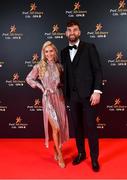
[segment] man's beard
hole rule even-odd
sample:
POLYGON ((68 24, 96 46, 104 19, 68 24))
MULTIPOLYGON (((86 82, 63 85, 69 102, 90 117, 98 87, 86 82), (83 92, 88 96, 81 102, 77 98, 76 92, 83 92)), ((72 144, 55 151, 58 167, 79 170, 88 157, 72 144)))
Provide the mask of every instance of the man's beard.
POLYGON ((68 38, 71 43, 78 42, 76 41, 80 38, 75 36, 74 36, 72 39, 69 35, 69 38, 68 38))

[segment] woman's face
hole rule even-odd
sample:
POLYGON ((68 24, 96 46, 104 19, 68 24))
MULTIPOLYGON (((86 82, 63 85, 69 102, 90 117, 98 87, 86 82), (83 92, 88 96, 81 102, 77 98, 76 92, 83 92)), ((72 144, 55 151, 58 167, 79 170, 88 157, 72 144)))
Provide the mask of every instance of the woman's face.
POLYGON ((54 61, 55 55, 55 51, 53 47, 51 46, 47 46, 44 50, 44 52, 45 56, 48 61, 54 61))

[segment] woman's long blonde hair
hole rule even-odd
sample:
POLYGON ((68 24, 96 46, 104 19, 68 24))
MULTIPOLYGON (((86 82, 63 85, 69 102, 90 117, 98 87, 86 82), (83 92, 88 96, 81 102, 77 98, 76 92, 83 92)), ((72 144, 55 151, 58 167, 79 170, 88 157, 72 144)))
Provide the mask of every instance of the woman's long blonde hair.
POLYGON ((47 69, 47 60, 45 56, 45 52, 44 52, 46 47, 49 46, 53 47, 53 48, 55 51, 54 63, 55 62, 59 61, 58 60, 58 51, 55 45, 50 41, 46 41, 43 45, 42 47, 41 54, 41 61, 39 63, 39 78, 43 78, 45 73, 47 69))

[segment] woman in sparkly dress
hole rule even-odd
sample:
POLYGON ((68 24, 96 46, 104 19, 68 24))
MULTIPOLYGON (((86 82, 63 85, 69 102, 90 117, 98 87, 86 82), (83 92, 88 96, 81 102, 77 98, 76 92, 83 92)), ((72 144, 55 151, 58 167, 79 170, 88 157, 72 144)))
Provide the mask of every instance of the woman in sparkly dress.
POLYGON ((45 42, 42 48, 42 54, 41 61, 33 67, 32 71, 28 74, 26 78, 26 82, 33 88, 37 87, 42 91, 43 95, 42 99, 43 113, 44 128, 45 134, 45 144, 47 148, 49 145, 48 140, 49 142, 48 122, 49 122, 52 128, 52 134, 54 142, 54 149, 55 153, 54 157, 60 167, 63 168, 65 167, 65 163, 62 154, 62 144, 66 141, 67 141, 69 137, 68 120, 62 91, 59 87, 60 83, 60 76, 63 70, 61 65, 58 61, 57 49, 53 43, 49 41, 45 42))

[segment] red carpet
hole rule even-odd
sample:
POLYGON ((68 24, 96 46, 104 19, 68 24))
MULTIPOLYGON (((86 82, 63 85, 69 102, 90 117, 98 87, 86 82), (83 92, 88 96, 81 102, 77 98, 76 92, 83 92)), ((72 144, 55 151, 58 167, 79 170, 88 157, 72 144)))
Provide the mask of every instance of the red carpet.
POLYGON ((87 140, 86 142, 87 159, 80 164, 81 165, 73 166, 71 163, 73 156, 75 156, 76 152, 75 142, 74 139, 69 140, 64 146, 63 149, 64 158, 67 165, 65 169, 61 169, 53 159, 53 144, 54 143, 50 142, 50 148, 46 149, 43 144, 44 140, 40 139, 0 139, 0 179, 127 179, 127 139, 100 139, 100 155, 99 160, 101 168, 99 173, 92 172, 88 145, 87 140))

